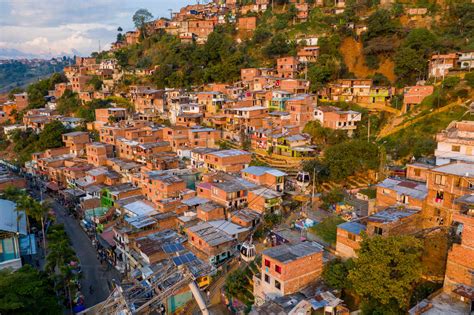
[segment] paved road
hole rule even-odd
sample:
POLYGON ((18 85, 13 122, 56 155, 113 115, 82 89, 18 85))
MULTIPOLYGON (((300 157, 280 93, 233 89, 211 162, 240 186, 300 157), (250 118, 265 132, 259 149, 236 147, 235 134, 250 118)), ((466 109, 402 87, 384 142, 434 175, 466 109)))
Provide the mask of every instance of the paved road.
POLYGON ((67 215, 65 209, 57 202, 53 200, 52 206, 56 214, 58 223, 64 224, 67 233, 72 242, 72 245, 81 263, 83 276, 81 281, 82 289, 82 293, 84 294, 86 307, 92 306, 104 300, 108 297, 110 291, 109 289, 112 284, 113 279, 120 281, 120 274, 116 269, 112 268, 107 272, 105 264, 102 267, 97 257, 97 251, 92 245, 90 240, 79 224, 77 220, 67 215), (93 288, 93 294, 90 294, 89 289, 91 285, 93 288))

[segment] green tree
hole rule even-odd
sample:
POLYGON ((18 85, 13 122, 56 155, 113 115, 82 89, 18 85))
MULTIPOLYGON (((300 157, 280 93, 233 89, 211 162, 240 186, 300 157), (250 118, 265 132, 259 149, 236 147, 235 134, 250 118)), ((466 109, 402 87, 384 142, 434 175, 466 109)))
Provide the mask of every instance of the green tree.
POLYGON ((290 49, 288 42, 287 44, 287 39, 285 35, 281 33, 278 33, 274 36, 273 36, 270 42, 264 49, 264 53, 270 58, 271 58, 284 55, 289 53, 290 49))
POLYGON ((350 140, 345 142, 333 145, 327 149, 324 155, 324 163, 329 169, 330 178, 337 181, 346 179, 346 178, 359 172, 363 172, 369 170, 377 170, 379 165, 379 151, 377 146, 378 145, 361 140, 350 140))
POLYGON ((5 314, 26 314, 30 315, 37 314, 62 314, 62 310, 57 301, 51 285, 46 276, 27 264, 15 272, 4 270, 0 270, 0 313, 5 314))
POLYGON ((364 236, 354 268, 349 273, 348 279, 351 283, 354 290, 358 294, 363 298, 362 308, 366 310, 377 311, 385 310, 383 313, 391 313, 398 310, 404 310, 408 309, 411 294, 415 285, 420 279, 422 274, 421 269, 421 258, 422 246, 420 241, 413 237, 409 236, 394 236, 384 237, 380 236, 370 237, 364 236))
POLYGON ((87 85, 88 85, 94 89, 96 91, 98 91, 102 89, 103 82, 98 76, 94 75, 87 83, 87 85))
POLYGON ((466 81, 469 87, 474 88, 474 72, 469 72, 471 73, 466 73, 464 78, 466 81))
POLYGON ((70 115, 74 113, 81 105, 81 103, 77 93, 73 92, 70 90, 66 90, 62 96, 56 101, 56 109, 60 114, 65 115, 70 115))
POLYGON ((397 25, 393 19, 392 21, 391 13, 387 10, 383 9, 379 9, 369 16, 367 20, 367 24, 368 28, 366 35, 367 39, 370 39, 381 36, 385 36, 396 33, 397 29, 397 25))
POLYGON ((14 87, 16 88, 11 89, 8 94, 8 99, 10 100, 14 100, 14 94, 16 94, 24 92, 24 90, 23 89, 19 87, 14 87))
POLYGON ((54 148, 61 147, 63 144, 62 139, 62 135, 68 131, 66 127, 59 121, 54 121, 46 125, 39 136, 37 146, 40 151, 50 148, 54 148))
POLYGON ((451 89, 455 87, 459 84, 460 80, 460 78, 455 76, 445 78, 442 82, 442 86, 447 89, 451 89))
POLYGON ((427 66, 427 60, 419 52, 414 49, 407 47, 403 47, 398 50, 394 57, 395 65, 395 69, 394 71, 398 78, 397 82, 402 86, 412 84, 416 82, 420 78, 423 76, 427 66))
POLYGON ((153 17, 153 15, 146 9, 140 9, 135 12, 135 13, 132 18, 134 24, 137 29, 141 31, 142 38, 146 37, 146 23, 152 21, 153 17))
POLYGON ((304 126, 303 132, 308 133, 312 138, 312 143, 325 146, 328 145, 332 145, 348 140, 347 132, 341 130, 337 130, 326 128, 321 125, 319 121, 310 121, 304 126))
POLYGON ((346 289, 350 287, 350 284, 347 278, 350 270, 354 267, 354 260, 349 260, 345 262, 339 259, 335 259, 324 265, 322 276, 323 279, 326 284, 335 289, 341 290, 342 289, 346 289))

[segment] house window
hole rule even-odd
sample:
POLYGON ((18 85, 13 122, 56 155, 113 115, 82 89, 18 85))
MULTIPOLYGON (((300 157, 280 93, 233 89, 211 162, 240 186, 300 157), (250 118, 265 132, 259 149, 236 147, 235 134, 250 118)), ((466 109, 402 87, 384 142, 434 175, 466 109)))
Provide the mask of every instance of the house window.
POLYGON ((275 280, 275 288, 279 290, 281 290, 281 285, 279 281, 275 280))
POLYGON ((452 148, 452 152, 460 152, 461 147, 459 146, 461 145, 453 145, 452 148))
POLYGON ((282 271, 281 266, 277 265, 275 265, 275 271, 280 274, 281 274, 282 271))
POLYGON ((270 283, 270 279, 269 275, 265 274, 264 277, 265 282, 270 283))
POLYGON ((444 192, 442 191, 438 191, 436 194, 436 196, 435 201, 438 202, 442 202, 444 199, 444 192))
POLYGON ((352 241, 356 241, 356 235, 352 233, 348 233, 348 239, 352 241))
POLYGON ((414 175, 418 177, 421 176, 421 170, 419 169, 415 169, 414 171, 414 175))
POLYGON ((380 227, 376 227, 378 226, 374 227, 374 234, 381 235, 383 234, 383 229, 380 227))
POLYGON ((439 185, 443 185, 443 187, 446 183, 446 176, 441 175, 437 174, 435 176, 435 184, 439 185))
POLYGON ((266 259, 265 260, 264 262, 266 267, 270 267, 271 265, 270 261, 266 259))

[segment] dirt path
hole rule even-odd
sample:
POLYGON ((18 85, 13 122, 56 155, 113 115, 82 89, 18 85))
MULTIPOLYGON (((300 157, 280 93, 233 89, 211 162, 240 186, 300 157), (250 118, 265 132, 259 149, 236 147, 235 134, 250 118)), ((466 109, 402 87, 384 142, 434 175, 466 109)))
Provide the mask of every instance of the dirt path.
MULTIPOLYGON (((390 123, 384 127, 378 135, 377 139, 380 139, 386 137, 412 125, 422 120, 432 116, 449 110, 455 107, 469 104, 472 100, 468 100, 463 103, 461 101, 457 101, 438 109, 431 112, 425 115, 416 118, 399 125, 394 124, 401 119, 395 119, 390 123)), ((396 118, 401 118, 400 116, 396 118)))

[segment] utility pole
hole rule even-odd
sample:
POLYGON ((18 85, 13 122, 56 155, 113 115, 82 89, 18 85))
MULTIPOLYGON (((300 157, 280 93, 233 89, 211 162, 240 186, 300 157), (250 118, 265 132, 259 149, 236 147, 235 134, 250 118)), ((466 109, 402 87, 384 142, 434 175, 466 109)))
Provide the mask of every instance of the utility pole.
POLYGON ((368 113, 368 133, 367 138, 368 136, 367 142, 370 142, 370 110, 368 113))
POLYGON ((311 209, 314 210, 314 206, 315 190, 315 181, 316 167, 314 167, 313 172, 313 182, 312 193, 311 204, 312 202, 311 206, 311 209))

